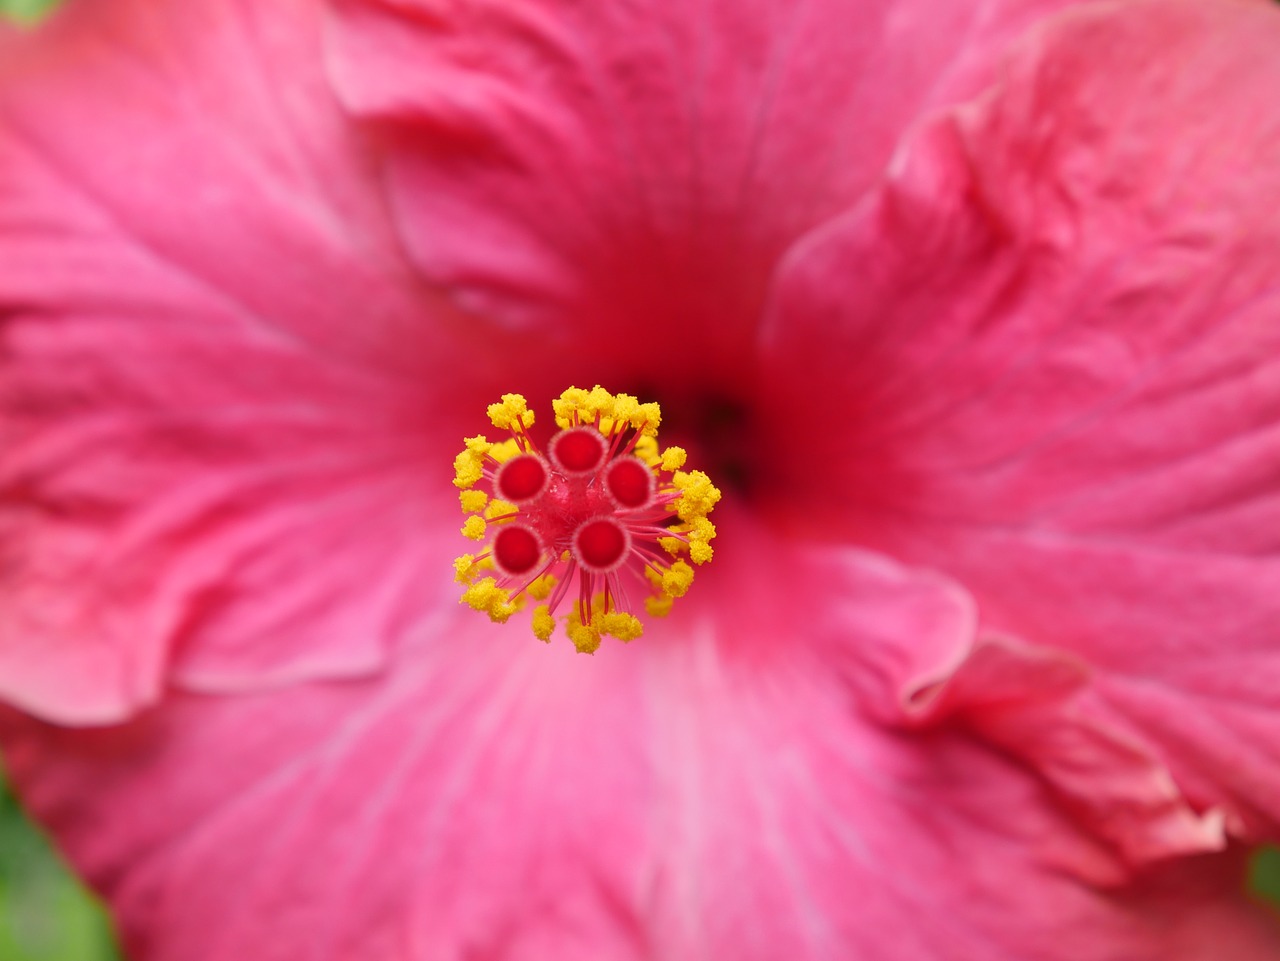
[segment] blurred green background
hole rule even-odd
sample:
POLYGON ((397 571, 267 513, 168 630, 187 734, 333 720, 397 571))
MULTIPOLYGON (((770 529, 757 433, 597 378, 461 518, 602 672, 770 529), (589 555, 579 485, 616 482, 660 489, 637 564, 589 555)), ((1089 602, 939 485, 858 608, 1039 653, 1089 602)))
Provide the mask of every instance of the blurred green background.
MULTIPOLYGON (((25 818, 0 778, 0 960, 5 961, 117 961, 121 958, 114 946, 110 925, 98 902, 75 881, 44 838, 25 818)), ((1280 850, 1268 847, 1255 854, 1250 884, 1253 890, 1280 908, 1280 850)), ((57 0, 0 0, 0 15, 31 23, 57 0)))
POLYGON ((0 0, 0 15, 8 16, 22 20, 32 20, 43 12, 55 5, 56 0, 0 0))
POLYGON ((11 794, 0 783, 0 958, 4 961, 116 961, 120 956, 114 948, 110 925, 98 904, 70 875, 52 851, 46 840, 25 820, 11 794))

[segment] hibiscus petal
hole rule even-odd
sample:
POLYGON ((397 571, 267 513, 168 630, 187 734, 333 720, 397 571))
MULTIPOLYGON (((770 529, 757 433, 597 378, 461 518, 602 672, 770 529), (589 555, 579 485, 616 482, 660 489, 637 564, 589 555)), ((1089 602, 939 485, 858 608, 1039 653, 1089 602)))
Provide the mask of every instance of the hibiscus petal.
POLYGON ((422 643, 396 650, 391 670, 375 679, 301 685, 269 694, 209 697, 181 695, 120 728, 71 732, 0 714, 6 758, 25 798, 119 911, 126 942, 139 961, 427 959, 617 959, 923 957, 945 961, 1097 958, 1133 961, 1275 958, 1277 930, 1238 894, 1242 866, 1236 854, 1208 858, 1128 884, 1114 855, 1073 830, 1033 778, 962 736, 904 737, 868 724, 848 672, 831 669, 842 651, 850 664, 894 615, 890 605, 813 625, 795 618, 794 592, 806 591, 816 611, 878 588, 914 609, 930 589, 888 564, 776 548, 762 563, 760 535, 727 550, 730 570, 760 571, 780 593, 749 591, 677 613, 670 629, 582 658, 565 643, 548 648, 463 612, 446 615, 422 643), (806 578, 820 564, 830 575, 816 585, 806 578))
POLYGON ((362 141, 351 132, 320 74, 318 9, 312 4, 77 3, 34 34, 7 34, 0 74, 0 473, 0 695, 48 717, 78 722, 111 720, 156 697, 171 670, 192 684, 221 688, 371 670, 387 645, 421 619, 422 574, 449 562, 440 520, 456 510, 431 473, 452 456, 437 407, 463 373, 440 346, 449 335, 450 314, 421 290, 400 259, 362 141), (368 579, 356 590, 352 570, 368 579))
POLYGON ((648 364, 675 344, 683 355, 722 358, 724 363, 698 365, 704 377, 727 376, 752 347, 763 300, 776 260, 796 236, 853 203, 877 176, 901 134, 922 112, 975 90, 987 78, 993 52, 1036 17, 1071 4, 1066 0, 1018 0, 941 6, 921 0, 804 0, 716 0, 691 7, 667 4, 447 3, 436 0, 343 0, 337 6, 332 62, 336 85, 353 112, 375 123, 384 146, 388 191, 407 250, 425 275, 448 288, 457 302, 505 325, 504 335, 539 359, 555 358, 562 369, 588 355, 587 378, 606 379, 614 368, 635 375, 638 352, 648 364))
POLYGON ((926 728, 944 721, 965 725, 1010 754, 1027 761, 1068 800, 1077 813, 1102 836, 1115 843, 1126 858, 1135 863, 1183 854, 1224 849, 1227 843, 1224 814, 1215 808, 1203 814, 1189 801, 1155 749, 1096 688, 1094 674, 1083 660, 1053 648, 1033 647, 1009 638, 983 637, 956 669, 945 668, 904 689, 909 726, 926 728))
MULTIPOLYGON (((815 479, 841 494, 822 516, 828 530, 947 573, 975 595, 984 628, 1087 664, 1093 691, 1055 699, 1082 744, 1109 727, 1170 770, 1195 811, 1222 806, 1231 829, 1243 833, 1280 818, 1278 640, 1280 565, 1280 289, 1280 230, 1272 211, 1280 206, 1279 11, 1267 3, 1141 2, 1073 12, 1047 24, 1012 57, 1001 84, 986 96, 927 125, 897 160, 887 183, 864 207, 797 247, 780 288, 768 390, 780 425, 794 423, 813 409, 812 384, 852 430, 815 479)), ((1099 752, 1096 783, 1072 789, 1082 802, 1106 796, 1120 771, 1099 752)), ((780 463, 805 436, 777 426, 780 463)), ((1034 701, 1042 676, 1027 670, 1023 694, 1034 701)), ((1062 760, 1043 753, 1036 760, 1048 772, 1062 760)), ((1141 850, 1152 838, 1133 836, 1125 846, 1141 850)), ((796 477, 800 504, 810 477, 796 477)), ((976 707, 985 695, 966 682, 976 707)))

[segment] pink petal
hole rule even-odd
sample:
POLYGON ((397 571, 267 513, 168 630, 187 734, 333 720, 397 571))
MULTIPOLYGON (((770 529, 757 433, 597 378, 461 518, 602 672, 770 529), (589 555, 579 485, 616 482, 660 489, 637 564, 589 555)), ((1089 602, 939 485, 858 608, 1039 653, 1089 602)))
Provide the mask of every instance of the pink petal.
POLYGON ((337 4, 332 61, 335 80, 349 108, 375 125, 384 152, 389 198, 408 251, 425 276, 447 287, 457 303, 504 324, 504 335, 536 364, 553 364, 582 379, 607 380, 611 370, 642 377, 672 344, 686 356, 714 357, 705 377, 722 380, 747 359, 773 267, 795 237, 855 202, 878 176, 901 134, 925 111, 972 92, 988 78, 994 51, 1040 15, 1070 5, 1070 0, 1017 0, 941 6, 921 0, 768 2, 764 0, 717 0, 697 5, 520 3, 345 0, 337 4))
MULTIPOLYGON (((983 631, 1018 639, 1047 661, 1085 672, 1059 697, 1036 669, 1025 671, 1019 704, 1042 712, 1047 691, 1059 712, 1018 746, 1078 802, 1097 803, 1140 769, 1115 765, 1130 747, 1152 773, 1168 770, 1194 813, 1221 808, 1232 831, 1273 830, 1280 813, 1280 654, 1280 487, 1280 302, 1274 286, 1280 259, 1280 114, 1274 94, 1280 87, 1280 11, 1270 4, 1162 2, 1076 12, 1046 25, 1013 56, 998 89, 926 125, 898 159, 885 186, 858 211, 810 237, 793 255, 780 288, 768 382, 781 464, 811 448, 812 436, 787 427, 813 419, 812 384, 830 385, 825 416, 849 425, 849 435, 812 476, 788 478, 801 505, 823 496, 822 533, 855 540, 949 575, 974 594, 983 631), (1064 787, 1060 736, 1095 744, 1092 781, 1064 787)), ((1120 843, 1132 851, 1175 848, 1156 818, 1120 843)), ((960 677, 974 712, 991 696, 960 677)))
POLYGON ((319 17, 314 4, 125 2, 77 5, 31 36, 7 35, 0 80, 0 463, 0 695, 46 717, 78 722, 112 720, 157 697, 171 671, 193 686, 223 688, 369 671, 381 663, 386 647, 423 620, 421 603, 449 556, 454 505, 436 477, 460 434, 439 430, 441 398, 458 395, 459 367, 441 347, 451 336, 451 315, 421 291, 398 254, 364 145, 348 128, 318 69, 319 17))
POLYGON ((6 713, 2 726, 7 758, 26 798, 120 912, 127 944, 138 961, 437 959, 629 959, 926 958, 946 961, 1098 958, 1135 961, 1275 958, 1278 931, 1238 895, 1239 858, 1221 855, 1128 883, 1112 854, 1072 829, 1035 780, 995 754, 954 734, 907 739, 870 725, 858 708, 858 693, 831 658, 853 664, 887 621, 910 624, 929 588, 885 563, 789 551, 743 522, 724 560, 729 571, 749 578, 732 597, 718 590, 639 641, 582 658, 564 644, 549 648, 460 610, 413 646, 398 648, 389 671, 375 679, 298 685, 269 694, 211 697, 183 695, 122 727, 97 731, 57 730, 6 713), (806 590, 818 611, 878 589, 885 598, 877 611, 811 626, 796 618, 792 598, 806 590), (830 570, 825 582, 806 579, 818 567, 830 570))
POLYGON ((942 672, 906 688, 906 712, 912 727, 926 728, 944 721, 965 725, 1012 756, 1025 760, 1059 791, 1087 825, 1118 847, 1127 860, 1136 863, 1183 854, 1222 850, 1227 844, 1224 817, 1219 809, 1203 813, 1187 799, 1158 753, 1095 688, 1093 674, 1082 660, 1052 648, 1034 648, 1007 638, 987 637, 974 646, 958 669, 942 672))

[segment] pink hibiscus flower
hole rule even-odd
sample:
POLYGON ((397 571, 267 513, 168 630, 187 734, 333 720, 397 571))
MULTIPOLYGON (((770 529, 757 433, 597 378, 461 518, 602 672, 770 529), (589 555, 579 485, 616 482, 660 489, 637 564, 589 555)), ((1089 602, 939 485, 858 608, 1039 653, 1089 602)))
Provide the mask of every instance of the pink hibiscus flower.
POLYGON ((0 744, 23 798, 113 908, 136 961, 676 961, 1280 959, 1280 931, 1239 889, 1245 845, 1280 834, 1280 111, 1280 10, 1260 0, 1070 0, 553 3, 548 0, 75 0, 37 32, 0 31, 0 592, 0 744), (544 417, 563 388, 600 384, 663 403, 662 433, 720 486, 715 554, 668 616, 587 656, 459 605, 452 560, 464 550, 451 462, 501 394, 520 391, 544 417))

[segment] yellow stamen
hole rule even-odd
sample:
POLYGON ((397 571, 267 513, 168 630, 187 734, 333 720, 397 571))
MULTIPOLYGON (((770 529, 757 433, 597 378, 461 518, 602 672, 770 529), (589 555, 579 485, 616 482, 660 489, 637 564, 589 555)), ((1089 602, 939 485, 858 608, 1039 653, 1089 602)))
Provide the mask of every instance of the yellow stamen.
POLYGON ((662 589, 665 595, 676 598, 683 597, 688 590, 692 583, 694 575, 693 569, 682 560, 676 560, 662 575, 662 589))
POLYGON ((539 600, 545 600, 549 598, 557 582, 557 578, 551 574, 545 574, 534 580, 529 586, 527 592, 532 599, 539 600))
POLYGON ((484 511, 484 517, 489 520, 493 520, 496 517, 518 513, 518 509, 514 504, 495 498, 488 505, 484 511))
POLYGON ((686 451, 682 448, 676 446, 672 446, 665 449, 662 453, 660 462, 663 470, 668 471, 675 471, 684 466, 687 456, 686 451))
POLYGON ((532 620, 532 629, 535 636, 543 642, 549 642, 556 626, 555 618, 550 613, 548 605, 542 605, 534 609, 532 620))
POLYGON ((535 416, 533 411, 528 410, 525 398, 519 394, 503 394, 500 403, 489 405, 487 412, 490 419, 495 427, 505 430, 516 430, 525 429, 532 426, 535 421, 535 416))
POLYGON ((488 496, 484 491, 474 490, 464 490, 460 492, 460 502, 462 510, 467 513, 472 513, 482 511, 488 501, 488 496))

